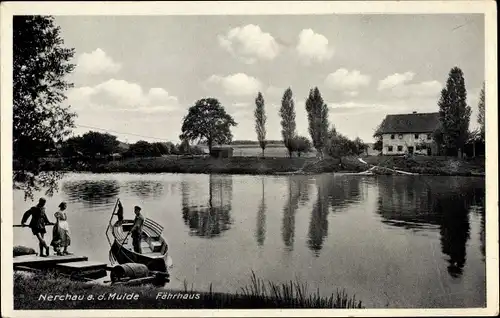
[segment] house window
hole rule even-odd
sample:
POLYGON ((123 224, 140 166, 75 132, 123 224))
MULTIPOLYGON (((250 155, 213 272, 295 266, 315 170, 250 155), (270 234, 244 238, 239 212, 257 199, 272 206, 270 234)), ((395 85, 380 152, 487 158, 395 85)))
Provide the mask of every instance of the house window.
POLYGON ((416 140, 417 139, 419 138, 419 134, 415 134, 414 136, 416 140))
POLYGON ((431 134, 427 134, 427 140, 431 140, 431 134))
POLYGON ((399 134, 398 137, 400 139, 404 138, 403 137, 403 134, 399 134))
POLYGON ((395 138, 395 135, 393 134, 391 134, 390 138, 393 139, 395 138))
POLYGON ((398 152, 404 151, 403 150, 403 146, 397 146, 397 148, 398 152))
POLYGON ((388 146, 388 152, 392 152, 393 150, 393 146, 388 146))

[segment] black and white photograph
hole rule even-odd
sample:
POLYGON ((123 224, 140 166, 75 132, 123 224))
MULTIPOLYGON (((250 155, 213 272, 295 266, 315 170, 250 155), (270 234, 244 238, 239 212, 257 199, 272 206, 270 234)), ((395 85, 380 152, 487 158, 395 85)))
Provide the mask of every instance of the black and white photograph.
POLYGON ((182 2, 2 3, 2 160, 2 317, 134 316, 303 315, 334 316, 401 315, 498 315, 498 236, 496 7, 494 1, 305 2, 182 2))

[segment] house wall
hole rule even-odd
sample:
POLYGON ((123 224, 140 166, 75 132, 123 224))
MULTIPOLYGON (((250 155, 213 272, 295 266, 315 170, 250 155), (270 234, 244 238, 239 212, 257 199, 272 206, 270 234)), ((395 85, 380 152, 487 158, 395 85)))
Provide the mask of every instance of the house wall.
POLYGON ((416 133, 406 133, 402 134, 383 134, 383 138, 382 141, 383 145, 382 154, 387 155, 400 155, 404 154, 408 151, 408 147, 414 147, 414 154, 422 154, 427 155, 427 150, 425 149, 416 151, 416 145, 422 142, 432 142, 432 135, 428 140, 428 133, 419 133, 418 139, 414 137, 416 133), (402 150, 398 152, 398 146, 402 146, 402 150), (392 151, 388 151, 390 146, 393 146, 392 151), (394 139, 391 139, 391 135, 394 135, 394 139))

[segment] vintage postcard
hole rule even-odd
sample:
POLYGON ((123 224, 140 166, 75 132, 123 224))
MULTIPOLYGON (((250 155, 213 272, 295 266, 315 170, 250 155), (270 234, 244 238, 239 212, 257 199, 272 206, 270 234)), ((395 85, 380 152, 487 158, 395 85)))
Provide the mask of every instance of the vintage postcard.
POLYGON ((490 316, 498 314, 498 263, 497 32, 496 7, 493 1, 300 2, 3 2, 1 8, 2 317, 309 316, 490 316))

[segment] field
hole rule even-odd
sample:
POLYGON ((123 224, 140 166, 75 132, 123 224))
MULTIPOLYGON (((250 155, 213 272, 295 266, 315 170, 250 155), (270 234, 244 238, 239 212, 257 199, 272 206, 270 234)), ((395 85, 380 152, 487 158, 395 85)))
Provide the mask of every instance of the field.
MULTIPOLYGON (((261 156, 262 152, 262 149, 253 145, 234 145, 233 148, 233 156, 244 157, 252 157, 261 156)), ((284 146, 280 145, 269 145, 265 150, 265 157, 288 157, 288 151, 284 146)), ((317 152, 313 151, 312 152, 306 153, 301 154, 302 157, 315 157, 317 152)), ((294 158, 298 154, 293 153, 294 158)))

